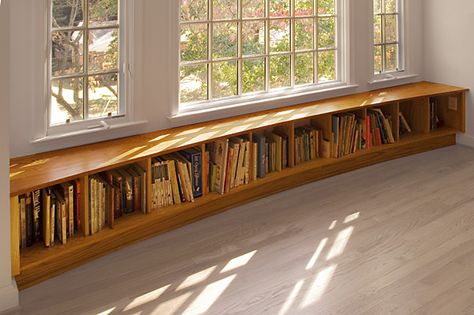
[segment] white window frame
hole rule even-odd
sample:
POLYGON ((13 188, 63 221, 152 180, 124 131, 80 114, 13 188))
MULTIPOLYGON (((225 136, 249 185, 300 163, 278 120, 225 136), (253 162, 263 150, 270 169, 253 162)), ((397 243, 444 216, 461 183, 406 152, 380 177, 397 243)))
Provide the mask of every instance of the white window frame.
MULTIPOLYGON (((350 0, 336 0, 336 80, 327 83, 311 84, 276 89, 263 92, 225 98, 221 99, 204 101, 200 102, 180 104, 179 98, 180 92, 180 79, 179 75, 180 67, 180 50, 179 46, 180 24, 180 1, 173 1, 175 4, 171 6, 171 10, 170 15, 176 17, 176 22, 174 31, 170 32, 170 47, 175 49, 175 55, 170 60, 170 64, 174 65, 175 73, 175 93, 173 94, 170 119, 213 111, 224 111, 228 109, 238 107, 270 104, 274 104, 276 100, 285 100, 281 106, 290 104, 293 100, 298 99, 307 98, 313 95, 346 88, 351 89, 357 86, 350 84, 350 49, 351 45, 350 40, 350 0)), ((294 54, 293 51, 287 54, 294 54)), ((318 51, 317 46, 315 51, 318 51)))
MULTIPOLYGON (((398 46, 398 69, 394 70, 384 71, 377 73, 375 71, 375 47, 381 45, 382 47, 390 43, 383 42, 380 44, 375 44, 374 37, 373 35, 375 31, 374 22, 372 22, 372 54, 371 63, 373 75, 373 79, 370 83, 375 83, 381 81, 394 80, 392 79, 412 77, 412 75, 407 76, 406 71, 406 53, 405 36, 404 32, 405 28, 405 7, 404 0, 396 0, 397 4, 397 12, 396 14, 398 18, 397 40, 398 46)), ((372 21, 375 16, 375 12, 373 10, 374 6, 372 3, 372 21)), ((382 18, 382 34, 384 27, 382 18)), ((382 9, 384 4, 383 0, 382 1, 382 9)), ((382 58, 384 59, 384 55, 382 58)))
POLYGON ((45 9, 45 34, 46 50, 44 66, 44 106, 35 115, 35 121, 39 117, 43 117, 42 122, 36 122, 36 131, 32 141, 34 143, 65 136, 72 136, 77 134, 86 133, 97 130, 104 130, 118 126, 124 126, 128 125, 134 121, 134 111, 132 106, 133 92, 132 74, 134 65, 129 61, 133 60, 133 36, 134 14, 134 1, 124 0, 120 0, 119 19, 119 63, 119 85, 118 89, 120 114, 112 117, 105 117, 76 121, 59 125, 50 125, 51 84, 52 75, 51 72, 51 44, 51 28, 52 0, 43 0, 43 6, 45 9))

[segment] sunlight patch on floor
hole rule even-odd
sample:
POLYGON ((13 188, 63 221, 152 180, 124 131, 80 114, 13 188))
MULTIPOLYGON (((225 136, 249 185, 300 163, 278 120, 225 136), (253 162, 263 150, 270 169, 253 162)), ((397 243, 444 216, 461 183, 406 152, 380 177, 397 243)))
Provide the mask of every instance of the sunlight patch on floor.
POLYGON ((360 215, 360 212, 356 212, 356 213, 349 215, 345 218, 344 222, 345 224, 349 223, 358 219, 360 215))
POLYGON ((171 299, 159 304, 151 313, 154 314, 175 314, 179 309, 189 298, 192 294, 192 292, 188 292, 171 299))
POLYGON ((301 309, 305 308, 313 304, 318 301, 325 292, 326 289, 332 278, 337 267, 336 263, 320 271, 317 275, 314 281, 311 286, 306 293, 302 302, 300 306, 301 309))
POLYGON ((213 266, 211 267, 196 273, 189 276, 178 286, 177 290, 181 290, 192 286, 200 283, 204 281, 210 276, 217 266, 213 266))
POLYGON ((292 306, 295 300, 298 296, 301 289, 304 283, 304 279, 301 279, 296 283, 278 314, 279 315, 286 315, 292 306))
POLYGON ((326 244, 328 240, 328 238, 324 238, 319 244, 315 252, 309 261, 306 267, 306 270, 308 270, 312 269, 315 265, 318 259, 326 244))
POLYGON ((337 257, 343 253, 351 236, 355 227, 351 226, 339 232, 326 258, 327 260, 328 261, 337 257))
POLYGON ((188 314, 186 315, 195 314, 204 314, 217 300, 224 292, 231 283, 235 279, 236 275, 234 274, 223 279, 212 283, 206 286, 202 292, 199 295, 186 310, 183 314, 188 314))
POLYGON ((241 267, 246 265, 252 258, 256 253, 258 251, 256 250, 243 255, 242 255, 231 260, 227 263, 221 271, 220 273, 224 273, 241 267))
POLYGON ((124 308, 124 312, 132 309, 143 305, 158 299, 170 286, 171 285, 167 285, 165 286, 147 293, 140 296, 136 298, 124 308))

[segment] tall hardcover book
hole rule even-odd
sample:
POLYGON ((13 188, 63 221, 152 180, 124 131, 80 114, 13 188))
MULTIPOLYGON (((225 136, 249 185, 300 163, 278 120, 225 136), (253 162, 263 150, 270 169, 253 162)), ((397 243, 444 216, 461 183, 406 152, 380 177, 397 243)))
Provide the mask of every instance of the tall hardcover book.
POLYGON ((28 193, 26 196, 25 206, 26 214, 26 234, 27 238, 26 242, 26 246, 29 247, 33 245, 34 233, 33 209, 31 194, 32 193, 28 193))
POLYGON ((26 248, 27 246, 27 229, 26 208, 26 197, 27 196, 23 195, 19 197, 20 220, 20 239, 21 239, 20 243, 20 247, 22 248, 26 248))
POLYGON ((42 199, 43 207, 43 240, 44 244, 47 248, 51 246, 51 237, 50 239, 51 233, 50 234, 51 226, 51 213, 50 215, 51 209, 51 192, 49 188, 45 189, 43 189, 43 201, 42 199))
POLYGON ((223 140, 218 140, 213 143, 211 152, 211 160, 216 166, 216 173, 215 190, 222 195, 225 191, 225 182, 227 170, 228 141, 228 138, 223 140))
POLYGON ((257 174, 258 178, 264 178, 266 175, 266 140, 264 135, 255 135, 253 139, 257 146, 257 174))
POLYGON ((33 229, 34 241, 40 241, 41 239, 41 206, 42 202, 41 197, 41 190, 36 190, 32 192, 33 212, 33 229))
POLYGON ((194 198, 197 198, 203 195, 202 172, 202 162, 203 164, 202 154, 201 150, 197 148, 192 148, 182 151, 181 151, 184 156, 191 164, 192 187, 193 193, 194 198))

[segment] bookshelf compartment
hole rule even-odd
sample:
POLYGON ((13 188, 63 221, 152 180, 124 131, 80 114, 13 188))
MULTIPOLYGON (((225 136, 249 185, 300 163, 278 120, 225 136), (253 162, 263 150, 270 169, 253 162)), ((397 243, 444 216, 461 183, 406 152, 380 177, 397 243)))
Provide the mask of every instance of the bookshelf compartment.
POLYGON ((331 124, 332 136, 331 157, 336 158, 347 156, 366 149, 367 127, 366 128, 367 108, 362 109, 333 114, 331 124))
POLYGON ((399 111, 401 115, 399 117, 399 132, 400 138, 408 137, 417 135, 422 134, 426 134, 430 132, 430 122, 429 118, 430 114, 429 107, 429 97, 424 97, 422 98, 417 98, 412 100, 400 102, 399 105, 399 111), (411 131, 412 132, 407 131, 404 127, 403 119, 404 117, 411 131))
POLYGON ((298 166, 304 163, 324 158, 330 158, 331 146, 331 115, 322 115, 298 121, 294 125, 294 144, 292 149, 295 161, 294 166, 298 166))
POLYGON ((465 127, 464 123, 465 119, 464 107, 462 106, 464 94, 462 93, 447 95, 429 97, 430 111, 430 129, 431 131, 444 128, 451 128, 463 132, 465 131, 465 127))

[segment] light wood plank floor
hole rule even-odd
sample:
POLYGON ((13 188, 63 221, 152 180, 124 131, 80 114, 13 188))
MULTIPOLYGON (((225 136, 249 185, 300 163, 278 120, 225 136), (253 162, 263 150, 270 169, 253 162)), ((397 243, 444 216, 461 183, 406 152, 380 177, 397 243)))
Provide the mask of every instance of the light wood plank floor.
POLYGON ((20 314, 303 314, 474 314, 474 150, 459 145, 374 166, 311 184, 257 201, 119 251, 21 293, 20 314))

